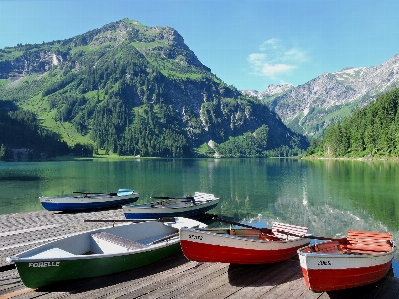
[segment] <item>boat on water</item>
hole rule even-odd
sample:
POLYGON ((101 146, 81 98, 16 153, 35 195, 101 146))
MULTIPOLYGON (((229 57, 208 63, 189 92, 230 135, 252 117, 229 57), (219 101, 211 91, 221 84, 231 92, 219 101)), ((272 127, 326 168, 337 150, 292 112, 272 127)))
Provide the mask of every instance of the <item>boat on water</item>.
MULTIPOLYGON (((180 231, 180 240, 183 253, 190 260, 201 262, 217 262, 237 264, 257 264, 272 263, 288 259, 296 255, 298 249, 310 243, 310 239, 304 237, 307 233, 308 228, 278 222, 274 222, 271 229, 263 228, 258 228, 247 225, 231 222, 246 228, 182 228, 180 231), (292 236, 293 233, 298 236, 292 236)), ((230 223, 231 221, 222 220, 230 223)))
POLYGON ((351 288, 366 285, 378 281, 387 275, 391 268, 392 262, 396 248, 395 244, 390 233, 377 232, 349 231, 346 238, 338 239, 331 239, 326 242, 304 247, 298 250, 299 259, 306 285, 310 290, 317 291, 330 291, 351 288))
POLYGON ((219 198, 217 198, 212 194, 199 192, 195 192, 194 196, 180 197, 181 198, 171 197, 152 197, 159 199, 159 201, 142 204, 132 204, 123 206, 123 211, 126 219, 151 219, 163 217, 195 217, 203 214, 216 207, 219 202, 219 198))
POLYGON ((112 208, 135 202, 139 197, 139 193, 138 193, 131 189, 120 189, 115 193, 104 193, 82 192, 73 192, 80 195, 75 196, 63 197, 47 197, 43 196, 39 197, 40 202, 45 209, 51 211, 79 211, 101 209, 108 208, 112 208))
POLYGON ((64 237, 58 240, 47 243, 13 256, 7 258, 8 262, 15 263, 19 274, 24 285, 30 288, 37 288, 64 281, 100 276, 134 269, 158 261, 180 250, 179 235, 179 229, 186 227, 202 227, 207 226, 199 221, 186 218, 177 217, 170 219, 155 221, 149 221, 131 224, 125 224, 80 233, 64 237))

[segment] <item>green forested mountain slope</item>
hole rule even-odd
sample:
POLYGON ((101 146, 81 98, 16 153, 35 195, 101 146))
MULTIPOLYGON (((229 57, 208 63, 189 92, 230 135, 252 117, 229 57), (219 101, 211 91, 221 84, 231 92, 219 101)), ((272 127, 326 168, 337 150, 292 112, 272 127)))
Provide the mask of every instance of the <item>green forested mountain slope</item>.
POLYGON ((399 156, 399 113, 398 109, 399 103, 399 88, 390 91, 385 94, 378 97, 376 101, 361 109, 355 110, 353 114, 342 121, 333 124, 328 128, 320 141, 312 145, 308 151, 308 155, 316 155, 336 157, 382 157, 399 156))
MULTIPOLYGON (((135 21, 125 19, 69 39, 34 45, 19 45, 0 50, 0 99, 3 115, 12 116, 8 111, 18 110, 20 114, 32 112, 37 116, 35 127, 53 133, 53 139, 67 143, 70 148, 75 147, 117 153, 121 155, 162 156, 173 157, 219 154, 223 156, 261 156, 272 153, 294 153, 306 148, 307 142, 304 137, 288 129, 274 113, 258 100, 243 95, 235 88, 224 83, 202 64, 184 42, 183 38, 173 28, 159 27, 147 27, 135 21)), ((6 136, 0 134, 0 143, 9 146, 29 147, 29 144, 11 145, 6 136)), ((44 150, 38 146, 34 150, 44 150)))

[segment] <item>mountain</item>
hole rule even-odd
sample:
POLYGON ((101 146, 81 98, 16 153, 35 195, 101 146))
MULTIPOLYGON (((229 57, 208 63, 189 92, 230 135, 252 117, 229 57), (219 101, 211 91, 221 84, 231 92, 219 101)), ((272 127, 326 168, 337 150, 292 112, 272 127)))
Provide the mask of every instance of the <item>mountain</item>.
POLYGON ((253 95, 266 102, 269 108, 278 114, 285 124, 296 132, 310 136, 320 137, 329 125, 353 113, 355 109, 363 107, 371 103, 379 95, 383 94, 392 89, 399 86, 399 53, 382 64, 374 67, 346 68, 340 71, 332 73, 325 73, 318 77, 302 85, 286 89, 282 88, 283 92, 279 92, 271 94, 266 92, 262 93, 258 93, 254 91, 243 91, 244 94, 253 95))
POLYGON ((255 97, 261 99, 268 99, 270 102, 270 99, 276 98, 276 97, 284 94, 294 88, 295 87, 291 84, 276 85, 270 84, 266 90, 262 92, 254 90, 242 90, 243 93, 249 96, 255 97))
POLYGON ((224 155, 228 156, 264 156, 273 152, 277 154, 303 151, 308 145, 305 137, 288 129, 277 115, 261 101, 244 95, 234 87, 227 85, 202 64, 185 43, 183 38, 176 30, 166 27, 149 27, 132 20, 124 19, 69 39, 33 45, 19 45, 0 50, 0 101, 12 102, 16 109, 34 113, 40 123, 40 128, 49 130, 61 141, 66 142, 70 147, 81 145, 92 147, 95 152, 113 152, 122 155, 159 156, 172 157, 224 155))

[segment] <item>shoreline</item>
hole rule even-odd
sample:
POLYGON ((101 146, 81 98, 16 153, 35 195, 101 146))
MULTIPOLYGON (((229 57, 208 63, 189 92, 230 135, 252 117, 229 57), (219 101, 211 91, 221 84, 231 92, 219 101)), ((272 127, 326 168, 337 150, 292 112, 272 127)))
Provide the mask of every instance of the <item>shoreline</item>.
POLYGON ((399 162, 399 157, 361 157, 355 158, 339 157, 333 158, 335 157, 303 157, 300 159, 305 160, 327 160, 346 161, 351 161, 370 162, 374 161, 385 162, 399 162))

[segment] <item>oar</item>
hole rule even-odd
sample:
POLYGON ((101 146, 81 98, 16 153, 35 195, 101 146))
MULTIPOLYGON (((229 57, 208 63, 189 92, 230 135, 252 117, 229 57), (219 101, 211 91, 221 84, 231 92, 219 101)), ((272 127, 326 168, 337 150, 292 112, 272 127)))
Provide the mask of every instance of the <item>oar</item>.
POLYGON ((113 219, 115 220, 109 219, 85 219, 84 222, 132 222, 136 223, 143 222, 151 221, 164 222, 174 222, 176 221, 174 217, 160 217, 162 218, 154 219, 113 219))
POLYGON ((83 192, 77 191, 72 193, 85 194, 87 195, 88 194, 106 194, 103 192, 83 192))
POLYGON ((241 223, 228 220, 217 217, 214 218, 212 218, 221 222, 229 223, 230 224, 244 227, 253 229, 258 230, 263 233, 269 234, 272 233, 272 230, 267 228, 260 228, 256 227, 241 223))
POLYGON ((191 199, 191 200, 195 198, 191 196, 183 197, 166 197, 158 196, 154 196, 150 198, 159 199, 191 199))
POLYGON ((306 235, 302 236, 298 235, 282 230, 277 230, 278 233, 285 234, 291 236, 302 238, 306 238, 313 239, 321 240, 336 241, 343 242, 347 239, 345 237, 343 238, 332 238, 317 236, 310 235, 306 235))

